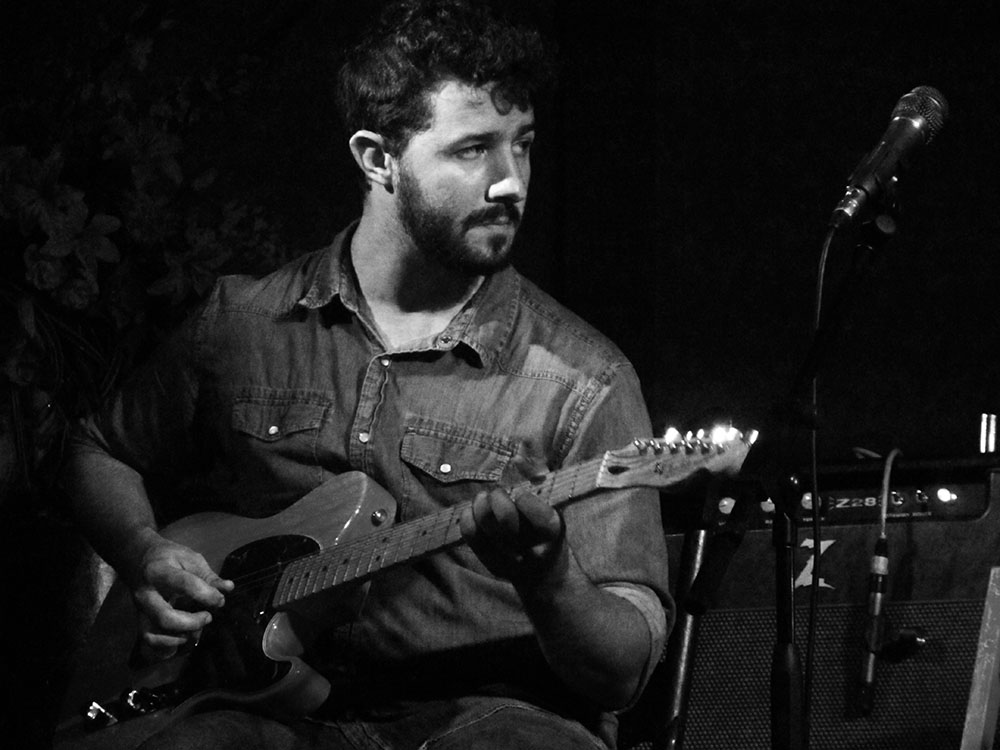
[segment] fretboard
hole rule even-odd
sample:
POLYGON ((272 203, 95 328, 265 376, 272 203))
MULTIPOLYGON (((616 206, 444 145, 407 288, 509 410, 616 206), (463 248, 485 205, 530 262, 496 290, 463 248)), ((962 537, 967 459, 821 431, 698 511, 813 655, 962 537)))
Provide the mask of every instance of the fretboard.
MULTIPOLYGON (((314 595, 340 586, 363 581, 387 569, 419 559, 462 543, 459 520, 471 500, 435 513, 389 527, 356 540, 339 544, 295 560, 286 566, 277 585, 272 604, 279 609, 314 595)), ((603 459, 596 459, 548 474, 538 480, 525 482, 509 490, 516 501, 519 494, 530 491, 555 507, 597 491, 603 459)))

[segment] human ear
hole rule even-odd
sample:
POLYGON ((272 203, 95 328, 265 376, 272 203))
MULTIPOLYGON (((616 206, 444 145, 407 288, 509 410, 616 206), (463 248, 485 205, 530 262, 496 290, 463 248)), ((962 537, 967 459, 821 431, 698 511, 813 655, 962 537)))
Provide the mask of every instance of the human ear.
POLYGON ((366 130, 359 130, 350 139, 349 144, 353 156, 368 182, 382 185, 389 192, 393 192, 393 157, 386 150, 384 138, 379 134, 366 130))

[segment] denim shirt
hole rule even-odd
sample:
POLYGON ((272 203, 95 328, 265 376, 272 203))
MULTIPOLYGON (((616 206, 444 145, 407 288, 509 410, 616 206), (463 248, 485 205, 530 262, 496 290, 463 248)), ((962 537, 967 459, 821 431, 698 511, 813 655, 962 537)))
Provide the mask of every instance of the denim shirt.
MULTIPOLYGON (((328 479, 353 469, 366 473, 397 500, 397 522, 412 519, 470 499, 487 487, 524 482, 519 467, 523 459, 553 469, 570 466, 652 434, 634 369, 613 344, 509 267, 489 277, 447 328, 429 340, 391 351, 382 343, 350 265, 350 226, 327 248, 302 257, 265 278, 223 277, 200 309, 77 437, 77 450, 106 450, 145 474, 148 487, 162 489, 185 513, 210 508, 258 518, 274 514, 328 479)), ((372 581, 359 616, 331 628, 325 645, 354 675, 407 674, 414 681, 447 678, 463 684, 529 683, 547 671, 513 587, 489 574, 471 551, 462 545, 379 575, 372 581)), ((672 612, 658 494, 651 490, 613 490, 574 502, 563 509, 568 541, 590 579, 636 605, 650 624, 650 669, 659 656, 672 612)), ((342 508, 330 507, 331 513, 351 511, 350 497, 342 508)))

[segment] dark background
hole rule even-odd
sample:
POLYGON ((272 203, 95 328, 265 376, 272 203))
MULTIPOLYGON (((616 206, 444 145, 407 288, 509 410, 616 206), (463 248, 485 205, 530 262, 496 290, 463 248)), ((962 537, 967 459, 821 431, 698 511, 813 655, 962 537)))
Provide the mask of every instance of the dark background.
MULTIPOLYGON (((638 367, 656 430, 672 424, 686 430, 723 417, 746 429, 768 424, 772 405, 784 398, 809 344, 819 254, 827 221, 851 170, 884 132, 897 99, 918 85, 935 86, 948 98, 952 114, 939 136, 903 176, 901 229, 853 292, 842 332, 820 374, 820 460, 847 461, 856 445, 883 453, 897 446, 909 457, 957 458, 978 452, 979 413, 1000 411, 1000 320, 995 307, 1000 229, 997 171, 998 59, 992 4, 985 0, 864 3, 677 0, 579 3, 562 0, 516 1, 504 6, 542 28, 559 46, 563 77, 555 99, 541 108, 531 198, 516 257, 522 271, 617 342, 638 367)), ((213 199, 257 206, 285 256, 318 248, 359 211, 355 174, 333 106, 330 83, 338 52, 379 3, 294 0, 145 5, 107 0, 3 4, 0 85, 5 107, 1 146, 25 145, 42 157, 76 110, 60 105, 79 71, 100 71, 150 37, 141 73, 152 81, 240 67, 239 85, 217 92, 182 129, 184 151, 177 159, 186 179, 214 168, 213 199)), ((18 689, 8 705, 34 711, 59 684, 59 646, 30 644, 33 657, 9 656, 18 689)), ((17 638, 65 636, 59 575, 43 567, 45 601, 12 599, 20 624, 11 626, 17 638)), ((76 548, 71 530, 33 527, 10 495, 4 513, 17 517, 5 546, 7 567, 36 562, 38 546, 76 548)), ((834 245, 830 267, 835 278, 850 255, 850 242, 834 245)), ((24 246, 5 233, 2 254, 18 263, 24 246)), ((4 262, 5 273, 20 278, 15 262, 4 262)), ((175 310, 198 296, 189 288, 175 310)), ((34 589, 18 577, 15 594, 34 589)), ((85 184, 90 174, 82 169, 70 176, 85 184)))
MULTIPOLYGON (((991 140, 998 114, 998 57, 990 2, 864 3, 636 1, 610 4, 518 0, 505 6, 541 27, 560 49, 563 80, 554 102, 544 108, 528 215, 516 261, 526 274, 617 341, 634 362, 644 383, 655 426, 691 427, 715 416, 731 417, 741 426, 759 426, 772 404, 784 397, 809 342, 819 253, 827 221, 856 162, 880 139, 898 98, 918 85, 936 86, 950 101, 951 115, 937 141, 918 155, 902 180, 903 209, 899 233, 877 260, 871 276, 855 288, 842 336, 821 373, 821 450, 831 458, 847 458, 853 445, 924 455, 962 455, 977 450, 979 413, 998 410, 998 318, 992 306, 998 267, 997 156, 991 140)), ((330 82, 339 50, 379 3, 288 1, 165 6, 175 25, 155 34, 146 75, 191 74, 245 56, 255 65, 242 90, 214 101, 216 116, 186 125, 182 168, 193 176, 209 165, 220 173, 215 186, 230 197, 258 205, 278 224, 286 254, 308 251, 324 243, 359 211, 355 174, 331 99, 330 82)), ((25 3, 6 30, 4 87, 15 92, 48 84, 45 72, 59 66, 94 66, 116 35, 136 35, 130 2, 25 3), (95 52, 82 45, 90 32, 109 41, 95 52)), ((833 268, 850 256, 851 242, 843 241, 832 255, 833 268)), ((4 134, 7 141, 28 141, 14 127, 4 134)))

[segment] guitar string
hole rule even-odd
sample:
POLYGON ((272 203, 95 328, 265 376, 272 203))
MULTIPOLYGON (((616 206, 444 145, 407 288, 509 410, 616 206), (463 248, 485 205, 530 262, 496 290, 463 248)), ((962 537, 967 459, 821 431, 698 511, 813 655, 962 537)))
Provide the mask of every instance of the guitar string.
MULTIPOLYGON (((455 506, 386 529, 382 538, 382 553, 377 555, 371 541, 377 536, 371 533, 354 540, 315 551, 231 578, 243 596, 257 593, 266 588, 273 590, 270 606, 278 607, 342 584, 357 583, 386 568, 415 559, 424 554, 440 551, 461 541, 457 528, 457 516, 473 503, 466 501, 455 506), (333 567, 328 563, 335 557, 343 557, 343 563, 333 567), (367 564, 362 570, 362 564, 367 558, 367 564), (333 580, 328 579, 332 570, 333 580)), ((532 492, 555 506, 581 496, 577 483, 583 475, 597 469, 582 494, 588 494, 601 488, 599 481, 605 468, 606 455, 551 473, 538 480, 528 480, 508 489, 514 499, 526 492, 532 492)), ((647 446, 661 449, 655 453, 660 456, 668 448, 671 461, 698 465, 702 461, 693 455, 700 446, 702 454, 714 446, 721 454, 725 445, 715 441, 707 443, 699 439, 693 443, 686 440, 665 445, 661 440, 648 440, 647 446)), ((686 476, 692 469, 688 465, 679 470, 674 465, 671 476, 686 476)), ((653 470, 664 475, 661 465, 653 470)), ((662 479, 648 486, 662 484, 662 479)), ((638 483, 620 485, 631 486, 638 483)))
MULTIPOLYGON (((457 517, 473 503, 466 501, 450 508, 385 529, 379 546, 371 544, 377 535, 373 532, 358 539, 316 551, 234 579, 243 589, 258 590, 263 587, 275 587, 272 606, 286 604, 343 584, 361 582, 372 575, 396 564, 414 560, 424 554, 440 551, 461 541, 457 528, 457 517), (343 558, 339 564, 331 565, 333 557, 343 558), (404 544, 410 545, 401 555, 404 544)), ((553 505, 566 502, 581 495, 577 483, 584 475, 595 471, 585 489, 585 494, 601 488, 598 483, 606 458, 600 457, 548 474, 540 480, 528 480, 510 488, 509 492, 514 499, 526 492, 532 492, 553 505)), ((692 448, 687 442, 669 445, 671 461, 701 462, 687 451, 680 452, 679 447, 692 448)))
MULTIPOLYGON (((328 588, 351 582, 360 582, 367 576, 397 563, 412 560, 429 551, 437 551, 452 541, 447 538, 448 529, 457 528, 457 517, 473 502, 465 501, 457 505, 389 528, 382 534, 386 550, 392 550, 396 555, 390 560, 390 555, 384 554, 378 558, 378 566, 373 568, 374 560, 369 559, 369 566, 362 572, 359 565, 365 558, 364 553, 371 548, 375 533, 341 544, 308 553, 302 556, 261 569, 254 570, 231 579, 241 590, 253 592, 275 585, 275 578, 289 581, 275 597, 281 593, 282 603, 288 603, 328 588), (306 594, 298 589, 290 596, 286 590, 294 584, 288 573, 293 566, 303 574, 294 574, 300 587, 308 580, 304 573, 314 572, 324 558, 343 557, 342 564, 326 567, 335 571, 333 582, 325 581, 306 594), (351 562, 355 562, 353 573, 337 579, 337 575, 349 571, 351 562), (411 545, 401 557, 399 553, 405 544, 411 545), (429 543, 422 550, 417 546, 421 541, 429 543), (444 532, 444 541, 435 540, 444 532)), ((578 494, 577 483, 583 474, 603 465, 604 458, 595 459, 546 475, 542 481, 526 481, 508 489, 514 498, 530 490, 552 504, 570 500, 578 494)))
MULTIPOLYGON (((341 583, 359 581, 399 561, 398 556, 388 563, 386 554, 378 557, 377 566, 373 567, 371 538, 372 534, 340 549, 336 547, 299 558, 287 565, 280 589, 273 599, 279 605, 295 601, 341 583), (337 556, 344 555, 344 560, 334 573, 332 584, 321 578, 312 575, 328 556, 333 557, 335 552, 337 556), (363 565, 367 558, 368 566, 363 565)), ((399 540, 408 539, 409 526, 421 526, 423 546, 405 556, 403 562, 428 552, 435 552, 460 541, 460 536, 457 532, 456 517, 470 505, 468 500, 445 512, 423 517, 433 533, 428 535, 424 527, 414 521, 387 530, 386 537, 396 536, 399 540)), ((549 495, 549 503, 567 500, 577 494, 576 484, 583 473, 603 464, 604 458, 583 462, 570 469, 549 474, 540 482, 524 482, 510 489, 513 497, 528 491, 549 495), (560 485, 568 485, 568 489, 559 489, 560 485)))
MULTIPOLYGON (((457 516, 472 504, 466 501, 450 508, 388 528, 382 537, 380 547, 373 545, 374 533, 331 547, 317 550, 259 571, 252 571, 233 580, 244 589, 259 590, 263 587, 274 587, 272 606, 280 606, 343 584, 362 582, 368 577, 398 563, 414 560, 429 552, 436 552, 461 541, 457 531, 457 516), (335 556, 343 559, 338 565, 329 564, 335 556), (403 544, 410 544, 405 553, 400 554, 403 544)), ((531 491, 553 505, 581 496, 576 484, 584 474, 598 468, 586 490, 587 494, 599 488, 600 470, 604 468, 605 456, 545 475, 542 480, 528 480, 508 489, 513 498, 531 491)), ((680 447, 694 447, 685 442, 669 446, 671 460, 694 459, 687 451, 679 452, 680 447)))

